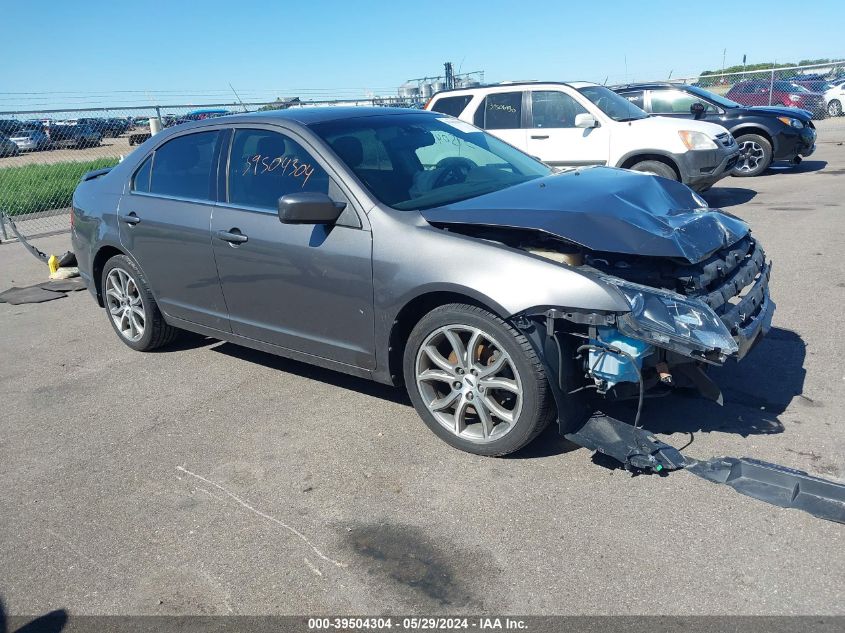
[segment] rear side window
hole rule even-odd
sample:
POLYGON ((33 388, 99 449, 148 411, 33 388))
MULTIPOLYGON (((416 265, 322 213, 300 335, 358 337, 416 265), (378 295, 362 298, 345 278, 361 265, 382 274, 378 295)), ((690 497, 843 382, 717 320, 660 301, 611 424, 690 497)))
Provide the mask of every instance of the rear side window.
POLYGON ((149 156, 136 172, 133 178, 131 190, 135 191, 147 193, 150 191, 150 180, 152 161, 152 156, 149 156))
POLYGON ((633 91, 631 92, 620 93, 624 98, 632 103, 638 107, 644 109, 643 91, 633 91))
POLYGON ((531 91, 533 128, 575 128, 575 118, 577 114, 587 113, 587 110, 569 95, 559 91, 531 91))
POLYGON ((521 127, 522 107, 522 92, 511 92, 486 95, 475 114, 474 121, 475 125, 484 129, 517 129, 521 127))
POLYGON ((444 97, 436 100, 431 107, 431 110, 437 112, 449 115, 455 117, 459 117, 461 113, 472 99, 472 95, 466 95, 462 96, 444 97))
POLYGON ((210 200, 214 198, 215 179, 211 175, 217 171, 213 167, 214 149, 218 134, 217 130, 181 136, 167 142, 155 151, 149 193, 199 200, 210 200))
MULTIPOLYGON (((228 201, 233 204, 277 210, 278 199, 287 194, 299 192, 312 192, 329 193, 329 176, 305 149, 290 137, 272 131, 256 129, 237 129, 233 140, 229 164, 228 183, 228 201)), ((363 161, 363 153, 360 141, 347 143, 355 146, 356 155, 363 161)))

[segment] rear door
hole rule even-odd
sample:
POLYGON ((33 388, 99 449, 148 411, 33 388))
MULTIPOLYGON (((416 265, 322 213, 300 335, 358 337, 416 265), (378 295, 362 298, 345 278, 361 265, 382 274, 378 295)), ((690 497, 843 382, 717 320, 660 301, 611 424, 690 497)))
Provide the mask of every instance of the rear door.
POLYGON ((522 150, 527 152, 527 124, 524 112, 525 107, 523 90, 506 92, 489 93, 478 105, 473 116, 473 124, 483 129, 522 150))
POLYGON ((605 165, 608 159, 609 151, 609 132, 607 127, 581 128, 575 127, 575 119, 578 114, 589 114, 588 110, 572 96, 560 90, 531 90, 529 101, 529 126, 526 151, 549 165, 560 166, 605 165))
POLYGON ((346 364, 371 369, 375 367, 371 234, 351 198, 302 139, 270 127, 235 127, 220 202, 212 215, 212 240, 219 274, 234 334, 346 364), (347 205, 337 225, 281 224, 277 213, 279 197, 294 192, 319 192, 347 205))
POLYGON ((120 238, 123 245, 140 266, 149 283, 159 307, 168 315, 224 331, 229 329, 228 318, 213 256, 210 235, 211 214, 216 197, 217 160, 220 149, 220 132, 216 130, 189 133, 175 137, 160 146, 146 158, 133 175, 129 192, 122 197, 119 208, 120 238))

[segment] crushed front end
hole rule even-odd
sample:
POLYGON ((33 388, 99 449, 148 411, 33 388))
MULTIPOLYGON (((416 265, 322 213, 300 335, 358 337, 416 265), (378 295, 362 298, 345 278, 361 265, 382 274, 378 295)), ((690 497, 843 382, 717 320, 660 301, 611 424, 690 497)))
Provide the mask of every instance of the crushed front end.
POLYGON ((588 251, 577 254, 578 268, 588 271, 621 292, 631 309, 624 313, 592 313, 561 307, 544 308, 519 315, 515 322, 541 353, 550 375, 555 377, 553 388, 558 403, 560 432, 574 442, 614 457, 630 469, 657 472, 685 467, 686 461, 678 452, 639 427, 643 398, 678 388, 692 388, 708 399, 722 403, 721 391, 705 372, 708 365, 722 365, 730 359, 741 360, 770 328, 775 305, 768 294, 771 265, 758 242, 749 234, 695 263, 679 259, 636 256, 588 251), (602 400, 637 400, 636 416, 630 424, 602 414, 602 400))
POLYGON ((602 279, 617 288, 631 305, 631 312, 589 327, 590 350, 586 369, 598 392, 623 396, 639 389, 640 375, 645 388, 682 386, 698 388, 706 397, 719 401, 718 390, 701 369, 707 365, 722 365, 729 357, 740 361, 770 328, 775 305, 768 294, 771 267, 760 244, 749 234, 737 242, 714 253, 696 264, 663 259, 592 253, 584 254, 585 265, 599 272, 602 279), (622 350, 624 354, 608 352, 606 346, 622 350))

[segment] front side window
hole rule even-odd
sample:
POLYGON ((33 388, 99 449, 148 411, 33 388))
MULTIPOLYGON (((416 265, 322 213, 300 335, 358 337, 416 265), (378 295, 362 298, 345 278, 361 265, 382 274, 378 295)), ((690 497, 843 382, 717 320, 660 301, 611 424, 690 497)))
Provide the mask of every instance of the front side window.
POLYGON ((149 189, 149 193, 199 200, 214 200, 215 180, 213 176, 217 171, 213 167, 214 149, 219 131, 209 131, 181 136, 167 142, 155 151, 149 189))
POLYGON ((477 109, 474 120, 475 125, 484 129, 521 129, 522 101, 522 92, 507 92, 509 93, 488 94, 477 109))
POLYGON ((575 118, 577 114, 587 113, 586 109, 568 94, 558 91, 532 91, 531 95, 533 123, 533 128, 575 128, 575 118))
POLYGON ((431 110, 437 112, 449 115, 457 118, 472 99, 472 95, 465 95, 461 96, 447 97, 440 98, 432 105, 431 110))
POLYGON ((314 124, 310 128, 328 144, 375 198, 398 210, 427 209, 482 195, 551 174, 550 168, 528 155, 465 122, 424 113, 341 119, 314 124), (367 159, 361 138, 381 148, 366 150, 373 156, 384 155, 388 159, 377 162, 367 159))
POLYGON ((228 187, 228 201, 233 204, 276 210, 280 197, 291 193, 310 192, 329 193, 329 178, 326 172, 302 146, 291 138, 274 131, 255 129, 236 129, 232 144, 227 181, 228 187))
POLYGON ((705 112, 713 112, 714 108, 710 104, 691 94, 678 90, 653 90, 651 93, 651 112, 655 114, 690 114, 692 105, 696 103, 701 103, 705 108, 705 112))

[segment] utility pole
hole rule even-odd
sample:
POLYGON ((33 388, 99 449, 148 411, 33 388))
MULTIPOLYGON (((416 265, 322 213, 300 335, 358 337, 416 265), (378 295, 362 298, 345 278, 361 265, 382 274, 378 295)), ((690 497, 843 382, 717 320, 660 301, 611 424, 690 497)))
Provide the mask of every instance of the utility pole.
POLYGON ((722 71, 722 75, 724 76, 726 64, 726 49, 727 48, 723 49, 723 58, 722 71))
POLYGON ((454 89, 454 78, 453 67, 451 62, 447 62, 444 64, 446 89, 454 89))

